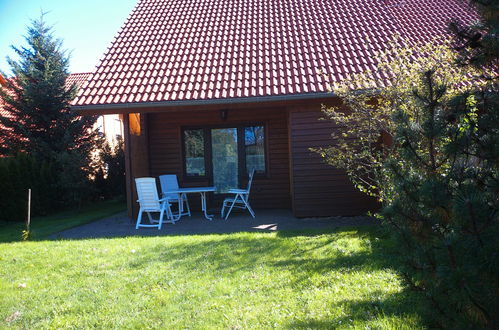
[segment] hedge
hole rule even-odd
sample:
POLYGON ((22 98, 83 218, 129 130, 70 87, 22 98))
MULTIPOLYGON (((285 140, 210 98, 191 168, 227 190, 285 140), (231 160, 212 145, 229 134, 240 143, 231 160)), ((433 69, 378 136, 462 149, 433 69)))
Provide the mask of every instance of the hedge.
POLYGON ((57 207, 57 194, 55 185, 56 179, 52 164, 37 161, 35 158, 26 154, 18 154, 17 156, 0 158, 0 199, 1 203, 0 212, 0 220, 7 221, 25 221, 27 213, 27 205, 28 189, 32 188, 32 216, 45 215, 57 207))

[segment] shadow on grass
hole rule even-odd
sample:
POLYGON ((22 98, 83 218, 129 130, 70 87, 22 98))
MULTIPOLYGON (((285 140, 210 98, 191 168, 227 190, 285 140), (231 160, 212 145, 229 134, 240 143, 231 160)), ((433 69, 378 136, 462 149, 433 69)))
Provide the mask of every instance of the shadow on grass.
MULTIPOLYGON (((165 267, 174 269, 177 274, 195 274, 206 279, 209 284, 213 276, 241 278, 246 278, 260 269, 269 270, 276 270, 283 276, 264 285, 269 294, 282 289, 283 285, 292 286, 294 291, 309 291, 320 286, 332 286, 331 274, 347 274, 346 280, 362 281, 358 274, 369 274, 385 270, 398 271, 400 266, 395 251, 396 247, 379 226, 367 227, 345 227, 324 230, 284 231, 269 233, 253 233, 197 235, 193 236, 184 235, 155 237, 145 240, 136 237, 119 240, 118 243, 137 250, 132 256, 116 266, 122 269, 132 268, 139 270, 147 268, 158 269, 165 267), (320 283, 310 280, 317 274, 322 275, 320 283), (278 281, 285 279, 284 283, 278 281)), ((357 321, 368 323, 372 320, 374 328, 388 328, 390 324, 375 324, 390 318, 404 317, 422 319, 425 308, 424 302, 406 289, 389 295, 384 290, 366 289, 360 294, 337 301, 330 308, 341 309, 341 315, 321 318, 312 316, 296 320, 290 320, 286 327, 291 328, 332 328, 352 325, 357 321)), ((390 281, 389 275, 379 283, 390 281)), ((336 280, 336 284, 344 279, 336 280)), ((103 240, 102 245, 108 243, 103 240)))
POLYGON ((377 228, 361 228, 357 227, 343 228, 324 230, 284 231, 262 236, 258 233, 242 233, 243 236, 234 237, 229 234, 216 234, 194 235, 200 240, 187 240, 183 242, 176 242, 173 249, 168 244, 168 238, 175 237, 189 237, 184 235, 174 236, 165 236, 165 241, 152 247, 146 255, 138 256, 131 261, 130 266, 140 268, 152 263, 168 260, 180 260, 185 267, 191 267, 193 271, 198 269, 198 265, 203 262, 209 257, 213 262, 210 266, 216 270, 233 272, 245 271, 263 263, 267 264, 271 262, 273 267, 279 267, 291 269, 297 269, 305 267, 316 272, 333 269, 350 269, 361 266, 371 269, 381 269, 386 260, 383 250, 365 251, 354 253, 348 253, 339 248, 334 258, 326 257, 311 259, 305 258, 304 254, 312 250, 329 249, 339 240, 353 234, 362 239, 359 247, 366 249, 366 243, 371 249, 371 239, 380 239, 375 236, 383 233, 377 228), (307 244, 293 244, 293 240, 308 240, 307 244), (219 239, 205 241, 202 237, 209 237, 220 237, 219 239), (372 258, 376 255, 380 258, 372 258))
MULTIPOLYGON (((287 324, 284 328, 293 329, 330 329, 339 327, 348 328, 354 328, 360 324, 367 328, 386 329, 394 328, 387 319, 405 317, 412 318, 423 319, 423 303, 409 292, 399 292, 401 293, 391 295, 382 299, 355 299, 343 300, 337 304, 343 309, 343 316, 335 318, 334 320, 328 319, 313 318, 313 317, 302 320, 295 320, 287 324), (365 326, 370 322, 374 322, 370 327, 365 326)), ((413 326, 407 325, 404 329, 413 329, 413 326)), ((397 328, 402 329, 399 324, 397 328)))
MULTIPOLYGON (((208 273, 233 274, 251 271, 263 266, 274 269, 278 268, 293 274, 292 286, 301 289, 306 289, 311 285, 310 278, 315 274, 321 274, 327 277, 329 272, 337 271, 341 274, 355 274, 359 272, 375 272, 381 270, 390 270, 398 272, 400 265, 395 252, 396 247, 382 228, 375 227, 367 228, 358 227, 330 230, 292 231, 266 235, 245 234, 234 237, 230 235, 221 235, 213 240, 206 240, 199 236, 199 241, 194 240, 177 242, 170 246, 166 236, 164 242, 156 245, 146 254, 130 261, 129 266, 134 268, 149 267, 154 263, 170 262, 170 266, 178 268, 185 272, 198 272, 202 269, 208 273), (345 245, 349 238, 361 238, 356 241, 357 246, 351 250, 345 245), (306 244, 297 244, 298 240, 302 242, 307 240, 306 244)), ((408 289, 386 297, 386 293, 371 291, 369 298, 357 297, 339 303, 346 316, 332 319, 305 319, 289 324, 289 328, 330 328, 347 325, 355 320, 375 320, 377 316, 392 317, 408 316, 418 319, 424 319, 425 309, 425 302, 408 289)), ((276 283, 276 288, 281 284, 276 283)))

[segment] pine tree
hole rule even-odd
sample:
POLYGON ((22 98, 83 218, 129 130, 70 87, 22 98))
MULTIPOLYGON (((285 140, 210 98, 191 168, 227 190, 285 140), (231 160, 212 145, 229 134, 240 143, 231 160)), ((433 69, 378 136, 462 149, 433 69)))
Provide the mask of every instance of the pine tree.
POLYGON ((483 15, 483 20, 474 26, 464 26, 456 20, 449 26, 456 36, 451 48, 437 39, 429 48, 393 49, 393 56, 379 56, 380 69, 392 79, 386 88, 376 88, 376 81, 369 73, 361 74, 345 82, 336 89, 352 113, 345 113, 338 109, 326 110, 326 115, 342 125, 342 134, 334 137, 335 145, 318 151, 332 164, 345 169, 362 190, 379 196, 383 203, 382 217, 386 226, 395 237, 404 266, 402 273, 409 286, 429 299, 432 305, 432 317, 428 319, 432 326, 453 329, 499 329, 499 181, 499 106, 497 72, 499 43, 498 0, 472 0, 483 15), (359 93, 350 86, 372 86, 371 93, 359 93), (379 148, 374 148, 383 134, 389 135, 389 143, 379 148), (426 54, 412 61, 408 54, 426 54), (373 180, 363 181, 371 175, 373 180))
POLYGON ((422 74, 423 88, 413 92, 414 112, 408 113, 406 108, 400 107, 393 116, 395 127, 393 152, 384 164, 391 183, 387 188, 392 199, 382 212, 400 243, 399 247, 405 265, 404 276, 410 285, 430 298, 434 308, 433 318, 439 327, 450 328, 497 328, 499 304, 499 268, 497 254, 499 250, 498 196, 499 167, 497 150, 499 145, 499 118, 496 111, 485 113, 472 91, 451 99, 445 98, 446 86, 435 81, 432 70, 422 74))

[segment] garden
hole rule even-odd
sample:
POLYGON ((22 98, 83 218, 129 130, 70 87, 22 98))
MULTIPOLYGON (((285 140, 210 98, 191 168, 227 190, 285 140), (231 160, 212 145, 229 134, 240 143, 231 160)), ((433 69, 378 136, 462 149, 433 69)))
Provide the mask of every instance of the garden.
POLYGON ((426 305, 421 297, 406 288, 398 272, 400 265, 397 260, 394 243, 377 227, 349 228, 327 232, 309 231, 266 233, 240 233, 236 234, 121 238, 88 240, 0 243, 0 327, 33 328, 237 328, 378 328, 415 329, 424 327, 426 305))
POLYGON ((78 87, 66 85, 69 58, 41 16, 28 28, 27 47, 13 48, 21 60, 9 60, 13 75, 0 90, 3 113, 0 117, 0 288, 0 327, 29 328, 322 328, 404 328, 495 329, 499 327, 499 217, 499 164, 498 160, 499 128, 497 69, 498 31, 497 5, 492 1, 472 1, 483 19, 474 25, 449 24, 450 39, 429 38, 427 43, 416 43, 398 36, 376 55, 377 72, 359 72, 330 88, 342 100, 342 106, 323 109, 324 119, 336 122, 340 133, 331 136, 331 146, 309 150, 322 155, 324 162, 344 171, 357 189, 377 200, 381 208, 370 216, 377 217, 381 225, 318 230, 281 231, 270 233, 244 233, 68 240, 53 238, 58 232, 124 211, 125 175, 123 141, 110 146, 95 126, 96 116, 81 116, 70 109, 78 87))

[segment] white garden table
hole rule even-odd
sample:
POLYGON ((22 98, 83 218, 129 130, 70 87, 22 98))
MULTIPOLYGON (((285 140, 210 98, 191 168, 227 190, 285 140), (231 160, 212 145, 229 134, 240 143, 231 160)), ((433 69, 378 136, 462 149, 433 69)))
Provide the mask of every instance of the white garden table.
MULTIPOLYGON (((212 215, 207 214, 207 212, 206 193, 211 192, 213 192, 217 189, 214 187, 194 187, 190 188, 180 188, 173 190, 169 190, 164 193, 167 194, 174 193, 181 194, 181 198, 184 195, 191 193, 199 193, 201 197, 201 204, 203 213, 206 219, 212 221, 214 216, 212 215)), ((181 207, 178 218, 174 221, 180 219, 182 211, 183 211, 183 203, 180 203, 181 207)))

